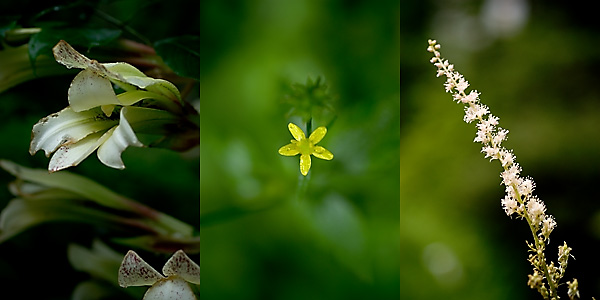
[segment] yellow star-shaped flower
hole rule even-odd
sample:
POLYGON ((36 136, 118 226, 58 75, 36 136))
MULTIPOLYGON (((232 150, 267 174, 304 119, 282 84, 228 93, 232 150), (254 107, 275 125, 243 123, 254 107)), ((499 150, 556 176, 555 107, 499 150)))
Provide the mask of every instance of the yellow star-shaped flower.
POLYGON ((310 155, 313 155, 318 158, 328 160, 333 159, 333 154, 322 146, 317 146, 316 144, 323 139, 327 132, 326 127, 322 126, 313 131, 307 140, 304 132, 296 125, 289 122, 288 127, 295 140, 291 140, 291 143, 280 148, 278 152, 282 155, 287 156, 294 156, 301 153, 300 160, 300 170, 303 175, 306 176, 311 166, 311 160, 310 155))

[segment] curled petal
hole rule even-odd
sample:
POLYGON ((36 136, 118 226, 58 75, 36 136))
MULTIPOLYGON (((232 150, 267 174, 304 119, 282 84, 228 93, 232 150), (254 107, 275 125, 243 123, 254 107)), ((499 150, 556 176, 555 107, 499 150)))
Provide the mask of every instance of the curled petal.
POLYGON ((72 166, 76 166, 86 158, 108 139, 116 128, 115 126, 104 133, 100 132, 89 135, 83 139, 75 143, 67 143, 60 147, 53 155, 49 163, 48 170, 51 172, 55 172, 72 166))
POLYGON ((304 139, 305 139, 305 135, 303 131, 298 126, 293 123, 289 123, 288 126, 289 130, 295 139, 295 140, 300 141, 304 139))
POLYGON ((306 176, 311 166, 311 160, 310 155, 306 154, 302 154, 300 158, 300 168, 302 175, 306 176))
POLYGON ((182 250, 179 250, 173 254, 173 255, 165 264, 162 270, 163 274, 167 276, 176 275, 191 283, 200 284, 200 267, 185 254, 182 250))
POLYGON ((117 121, 102 117, 97 111, 86 111, 77 113, 68 107, 61 111, 43 118, 33 126, 32 133, 32 138, 29 151, 31 155, 42 149, 45 151, 45 155, 48 156, 62 145, 75 143, 93 133, 106 130, 117 124, 117 121))
POLYGON ((67 43, 63 40, 60 40, 53 48, 53 53, 55 57, 56 61, 64 65, 68 68, 79 68, 84 69, 91 65, 91 60, 78 52, 67 43))
POLYGON ((315 144, 321 141, 325 135, 326 135, 327 131, 326 127, 322 126, 320 127, 319 127, 314 131, 313 131, 309 137, 309 139, 310 143, 315 144))
POLYGON ((290 143, 290 144, 283 146, 278 150, 279 154, 286 156, 294 156, 300 153, 300 152, 296 144, 294 143, 290 143))
POLYGON ((108 139, 102 144, 98 150, 97 155, 100 161, 107 166, 118 169, 123 169, 125 166, 121 158, 121 154, 127 147, 131 146, 142 147, 143 145, 138 139, 126 118, 128 106, 121 109, 121 115, 119 125, 114 130, 108 139))
POLYGON ((118 99, 114 91, 111 83, 107 78, 100 75, 91 69, 85 69, 76 75, 71 84, 68 93, 68 100, 70 105, 75 112, 78 112, 86 110, 99 106, 121 104, 118 99))
POLYGON ((143 260, 138 254, 131 250, 129 250, 125 256, 118 271, 118 282, 121 287, 138 286, 151 285, 164 278, 161 274, 143 260))
POLYGON ((315 157, 326 160, 330 160, 333 159, 333 154, 328 150, 321 146, 315 146, 313 153, 312 153, 315 157))

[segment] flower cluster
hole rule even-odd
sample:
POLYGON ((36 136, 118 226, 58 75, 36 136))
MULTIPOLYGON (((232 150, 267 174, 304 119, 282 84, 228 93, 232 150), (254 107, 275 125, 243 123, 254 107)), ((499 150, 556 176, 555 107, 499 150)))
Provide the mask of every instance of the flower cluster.
MULTIPOLYGON (((537 289, 545 299, 554 299, 558 298, 556 289, 564 274, 571 248, 566 245, 559 247, 559 267, 555 267, 554 263, 547 264, 544 252, 546 245, 549 241, 550 234, 557 225, 554 217, 546 213, 546 207, 543 201, 533 194, 535 184, 532 178, 520 176, 522 168, 516 161, 516 157, 512 151, 502 146, 502 142, 506 140, 509 131, 498 126, 499 118, 491 114, 490 109, 479 101, 480 93, 476 90, 466 91, 469 86, 469 82, 461 74, 454 70, 454 66, 447 60, 442 59, 439 50, 441 46, 434 40, 429 40, 428 51, 435 55, 430 61, 437 69, 437 77, 444 75, 447 79, 444 85, 446 92, 453 93, 453 99, 459 103, 465 104, 465 112, 464 121, 468 123, 476 121, 477 133, 474 141, 482 144, 482 153, 491 160, 499 160, 504 170, 501 174, 502 183, 505 187, 506 196, 501 200, 502 207, 508 216, 516 215, 527 221, 534 236, 535 243, 528 244, 532 253, 528 258, 533 267, 533 274, 529 276, 528 286, 537 289), (543 280, 547 279, 548 289, 543 280)), ((579 296, 576 278, 573 283, 569 283, 569 297, 579 296)))

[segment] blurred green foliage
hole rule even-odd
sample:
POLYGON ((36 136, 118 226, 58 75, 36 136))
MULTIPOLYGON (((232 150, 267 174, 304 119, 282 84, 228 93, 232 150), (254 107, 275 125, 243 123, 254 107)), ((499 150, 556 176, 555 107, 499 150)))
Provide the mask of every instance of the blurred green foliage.
POLYGON ((201 6, 201 250, 201 296, 210 299, 399 299, 398 253, 399 111, 398 69, 399 33, 398 2, 332 1, 202 1, 201 6), (330 124, 331 114, 318 119, 312 106, 313 127, 328 126, 328 132, 320 144, 335 154, 333 161, 314 159, 307 178, 299 174, 298 157, 283 157, 276 151, 292 139, 286 125, 292 120, 305 129, 306 115, 290 116, 290 105, 300 104, 300 111, 311 112, 307 107, 299 85, 313 85, 319 76, 329 96, 335 99, 336 121, 330 124))
MULTIPOLYGON (((160 46, 171 38, 200 34, 201 130, 200 169, 197 153, 180 154, 161 149, 129 149, 123 153, 126 171, 108 169, 92 157, 71 170, 89 177, 118 192, 201 228, 201 255, 190 256, 201 265, 201 296, 211 299, 398 299, 400 278, 398 250, 399 172, 399 2, 394 0, 372 3, 357 1, 203 1, 199 4, 185 1, 78 1, 71 4, 66 1, 40 7, 26 0, 0 6, 3 15, 1 29, 18 24, 24 27, 42 25, 58 29, 70 27, 120 30, 123 37, 160 46), (332 162, 315 159, 307 177, 300 176, 297 157, 281 157, 276 150, 290 141, 287 122, 300 120, 288 117, 285 99, 294 86, 319 77, 335 103, 335 118, 314 119, 314 127, 328 125, 328 135, 319 143, 336 155, 332 162)), ((61 223, 35 227, 0 246, 0 279, 8 286, 26 290, 45 299, 68 299, 78 283, 91 278, 89 274, 68 268, 67 248, 74 243, 90 247, 94 237, 107 238, 111 233, 108 229, 61 223), (36 282, 28 281, 30 270, 36 270, 36 282)), ((30 80, 0 94, 0 133, 5 141, 0 149, 0 157, 31 167, 45 168, 49 160, 40 153, 32 157, 27 153, 32 125, 41 118, 65 107, 67 90, 73 75, 30 80)), ((165 256, 145 252, 141 254, 153 267, 164 264, 165 256)), ((11 197, 6 189, 0 189, 0 207, 4 207, 11 197)), ((14 178, 0 172, 0 183, 7 183, 14 178)), ((183 51, 195 59, 194 47, 184 47, 183 51)), ((88 56, 99 50, 91 40, 88 56)), ((108 43, 113 30, 98 39, 108 43)), ((178 59, 174 65, 194 66, 178 59)), ((115 250, 124 253, 127 249, 111 244, 115 250)), ((38 63, 47 48, 41 47, 38 63)), ((195 77, 188 68, 184 75, 195 77)))
MULTIPOLYGON (((547 256, 556 261, 557 247, 566 241, 577 260, 570 260, 564 281, 578 278, 582 298, 598 297, 600 278, 594 268, 600 261, 597 254, 600 204, 596 187, 600 176, 598 131, 600 123, 600 91, 597 84, 600 57, 597 46, 600 27, 590 23, 591 13, 579 7, 567 7, 557 3, 534 1, 506 1, 502 3, 524 4, 526 22, 512 34, 501 34, 487 23, 492 20, 486 7, 495 1, 467 1, 459 2, 413 1, 403 3, 401 10, 401 175, 400 187, 401 275, 401 299, 541 299, 538 293, 527 288, 527 274, 531 273, 525 241, 533 239, 525 221, 507 218, 500 204, 504 189, 500 184, 500 166, 483 158, 479 145, 472 142, 476 131, 475 125, 462 122, 463 110, 443 88, 444 78, 435 78, 436 68, 429 63, 430 53, 426 51, 428 38, 437 39, 442 46, 441 52, 481 94, 481 99, 500 120, 500 126, 510 130, 506 147, 513 148, 525 175, 532 176, 537 184, 536 193, 547 205, 548 213, 555 216, 558 226, 552 234, 547 256)), ((561 296, 567 297, 564 285, 561 296)))

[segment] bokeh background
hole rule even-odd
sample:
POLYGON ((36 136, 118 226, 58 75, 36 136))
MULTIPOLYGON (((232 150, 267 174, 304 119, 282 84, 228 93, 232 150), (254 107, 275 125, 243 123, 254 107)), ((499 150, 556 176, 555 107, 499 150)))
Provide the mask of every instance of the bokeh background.
MULTIPOLYGON (((201 1, 201 46, 201 296, 207 299, 399 299, 398 239, 399 157, 399 3, 395 1, 201 1), (327 85, 329 94, 335 97, 337 117, 320 144, 336 155, 331 162, 314 158, 309 175, 305 178, 299 173, 299 157, 282 157, 276 151, 292 138, 287 128, 288 122, 299 120, 286 117, 283 101, 291 83, 305 84, 308 78, 315 80, 319 75, 327 85)), ((315 126, 323 125, 322 120, 315 120, 315 126)))
MULTIPOLYGON (((481 99, 500 120, 500 126, 510 130, 505 147, 513 148, 525 175, 532 176, 537 184, 536 194, 546 203, 549 213, 555 216, 558 226, 552 234, 547 256, 556 261, 557 247, 565 241, 574 249, 564 280, 578 279, 582 299, 600 296, 600 276, 596 270, 600 262, 598 251, 600 232, 600 202, 597 188, 600 177, 600 145, 598 141, 600 125, 600 93, 597 71, 600 60, 598 45, 600 30, 592 11, 580 5, 565 5, 556 1, 498 0, 466 1, 401 1, 401 159, 400 204, 401 255, 401 299, 541 299, 538 293, 527 287, 527 274, 531 273, 525 241, 532 238, 525 221, 507 217, 500 204, 504 188, 500 183, 500 165, 482 158, 479 145, 472 142, 476 131, 475 125, 462 122, 463 110, 443 88, 444 78, 435 78, 436 68, 429 63, 431 55, 426 49, 429 37, 442 44, 442 56, 450 60, 481 95, 481 99)), ((566 298, 566 287, 562 285, 562 297, 566 298)))

